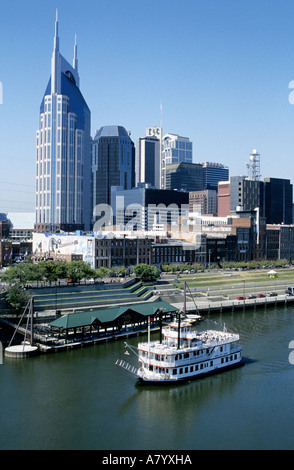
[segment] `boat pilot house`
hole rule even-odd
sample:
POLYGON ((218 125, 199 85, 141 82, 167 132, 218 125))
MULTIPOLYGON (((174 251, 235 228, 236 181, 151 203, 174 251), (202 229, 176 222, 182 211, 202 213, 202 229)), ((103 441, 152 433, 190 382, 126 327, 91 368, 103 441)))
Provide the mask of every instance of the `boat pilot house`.
POLYGON ((94 337, 98 339, 104 337, 142 331, 148 326, 148 317, 154 326, 159 325, 162 319, 169 319, 174 312, 178 311, 175 307, 163 301, 145 303, 122 306, 114 306, 106 308, 102 308, 68 314, 64 315, 49 324, 52 333, 58 333, 59 336, 64 338, 66 343, 69 342, 89 339, 94 337))

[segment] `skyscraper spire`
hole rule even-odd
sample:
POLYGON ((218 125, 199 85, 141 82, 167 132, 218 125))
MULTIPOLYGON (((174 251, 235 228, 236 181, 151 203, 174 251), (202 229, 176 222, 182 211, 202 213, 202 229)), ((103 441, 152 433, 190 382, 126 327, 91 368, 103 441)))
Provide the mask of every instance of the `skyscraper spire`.
POLYGON ((56 9, 56 15, 55 28, 54 45, 54 50, 59 51, 59 44, 58 27, 58 9, 56 9))
POLYGON ((78 67, 77 50, 77 34, 75 34, 75 38, 74 51, 73 68, 78 72, 78 67))
POLYGON ((61 62, 59 50, 59 46, 58 25, 58 11, 56 8, 55 34, 54 39, 54 45, 51 63, 51 93, 60 93, 60 89, 61 85, 60 78, 61 62))

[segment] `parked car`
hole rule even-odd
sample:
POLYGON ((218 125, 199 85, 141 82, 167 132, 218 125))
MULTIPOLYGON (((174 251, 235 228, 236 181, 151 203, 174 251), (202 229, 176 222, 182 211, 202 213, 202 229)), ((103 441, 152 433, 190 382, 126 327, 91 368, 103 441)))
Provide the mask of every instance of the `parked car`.
POLYGON ((273 292, 266 293, 266 296, 269 297, 273 297, 278 295, 278 294, 274 292, 273 292))
POLYGON ((254 299, 257 297, 255 295, 251 294, 246 297, 248 299, 254 299))
POLYGON ((290 295, 294 295, 294 286, 289 286, 285 291, 286 294, 290 295))
POLYGON ((236 297, 237 300, 245 300, 245 297, 241 296, 236 297))
POLYGON ((259 294, 258 293, 257 298, 263 298, 266 296, 263 294, 259 294))

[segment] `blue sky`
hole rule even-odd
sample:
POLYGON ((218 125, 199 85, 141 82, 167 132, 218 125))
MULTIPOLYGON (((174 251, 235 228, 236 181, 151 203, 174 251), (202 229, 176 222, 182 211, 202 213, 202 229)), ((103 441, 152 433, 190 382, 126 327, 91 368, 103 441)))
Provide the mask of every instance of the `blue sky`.
POLYGON ((230 176, 246 174, 246 163, 254 147, 261 153, 261 177, 276 177, 294 179, 294 105, 289 104, 289 82, 294 79, 294 0, 284 0, 136 0, 59 0, 44 2, 33 0, 20 1, 12 0, 1 5, 0 30, 0 80, 3 85, 3 103, 0 107, 0 211, 34 211, 35 138, 39 117, 39 106, 49 78, 56 7, 59 12, 60 51, 68 61, 72 61, 75 32, 78 38, 80 88, 92 112, 92 135, 103 125, 121 125, 130 130, 133 141, 145 134, 145 127, 160 124, 160 102, 163 109, 163 131, 188 136, 193 143, 193 162, 214 161, 230 166, 230 176))

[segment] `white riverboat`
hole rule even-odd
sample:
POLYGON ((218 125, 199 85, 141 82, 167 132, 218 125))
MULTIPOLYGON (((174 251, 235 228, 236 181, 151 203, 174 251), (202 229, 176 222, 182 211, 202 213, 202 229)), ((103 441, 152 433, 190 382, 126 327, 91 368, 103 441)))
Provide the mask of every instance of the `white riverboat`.
MULTIPOLYGON (((138 358, 139 367, 135 367, 123 360, 117 360, 116 364, 133 374, 141 383, 162 384, 176 383, 193 380, 205 375, 216 373, 239 366, 243 364, 242 353, 242 346, 239 341, 239 335, 228 332, 224 324, 223 331, 213 330, 207 330, 200 332, 193 328, 186 314, 186 281, 184 287, 184 304, 183 312, 178 312, 177 317, 166 327, 160 330, 160 339, 156 341, 150 341, 150 316, 148 320, 148 341, 139 343, 137 348, 124 343, 138 358)), ((195 314, 196 318, 201 316, 195 314)))
POLYGON ((198 378, 206 374, 210 374, 220 372, 226 369, 236 367, 242 365, 242 347, 240 343, 238 334, 228 332, 224 326, 224 331, 213 330, 209 330, 198 332, 192 328, 192 324, 184 318, 182 320, 179 312, 178 318, 171 322, 162 332, 162 340, 154 341, 150 341, 150 334, 147 342, 139 343, 137 348, 124 343, 138 357, 139 367, 134 367, 122 360, 119 360, 115 363, 133 374, 140 382, 154 384, 166 384, 175 382, 190 381, 198 378))

